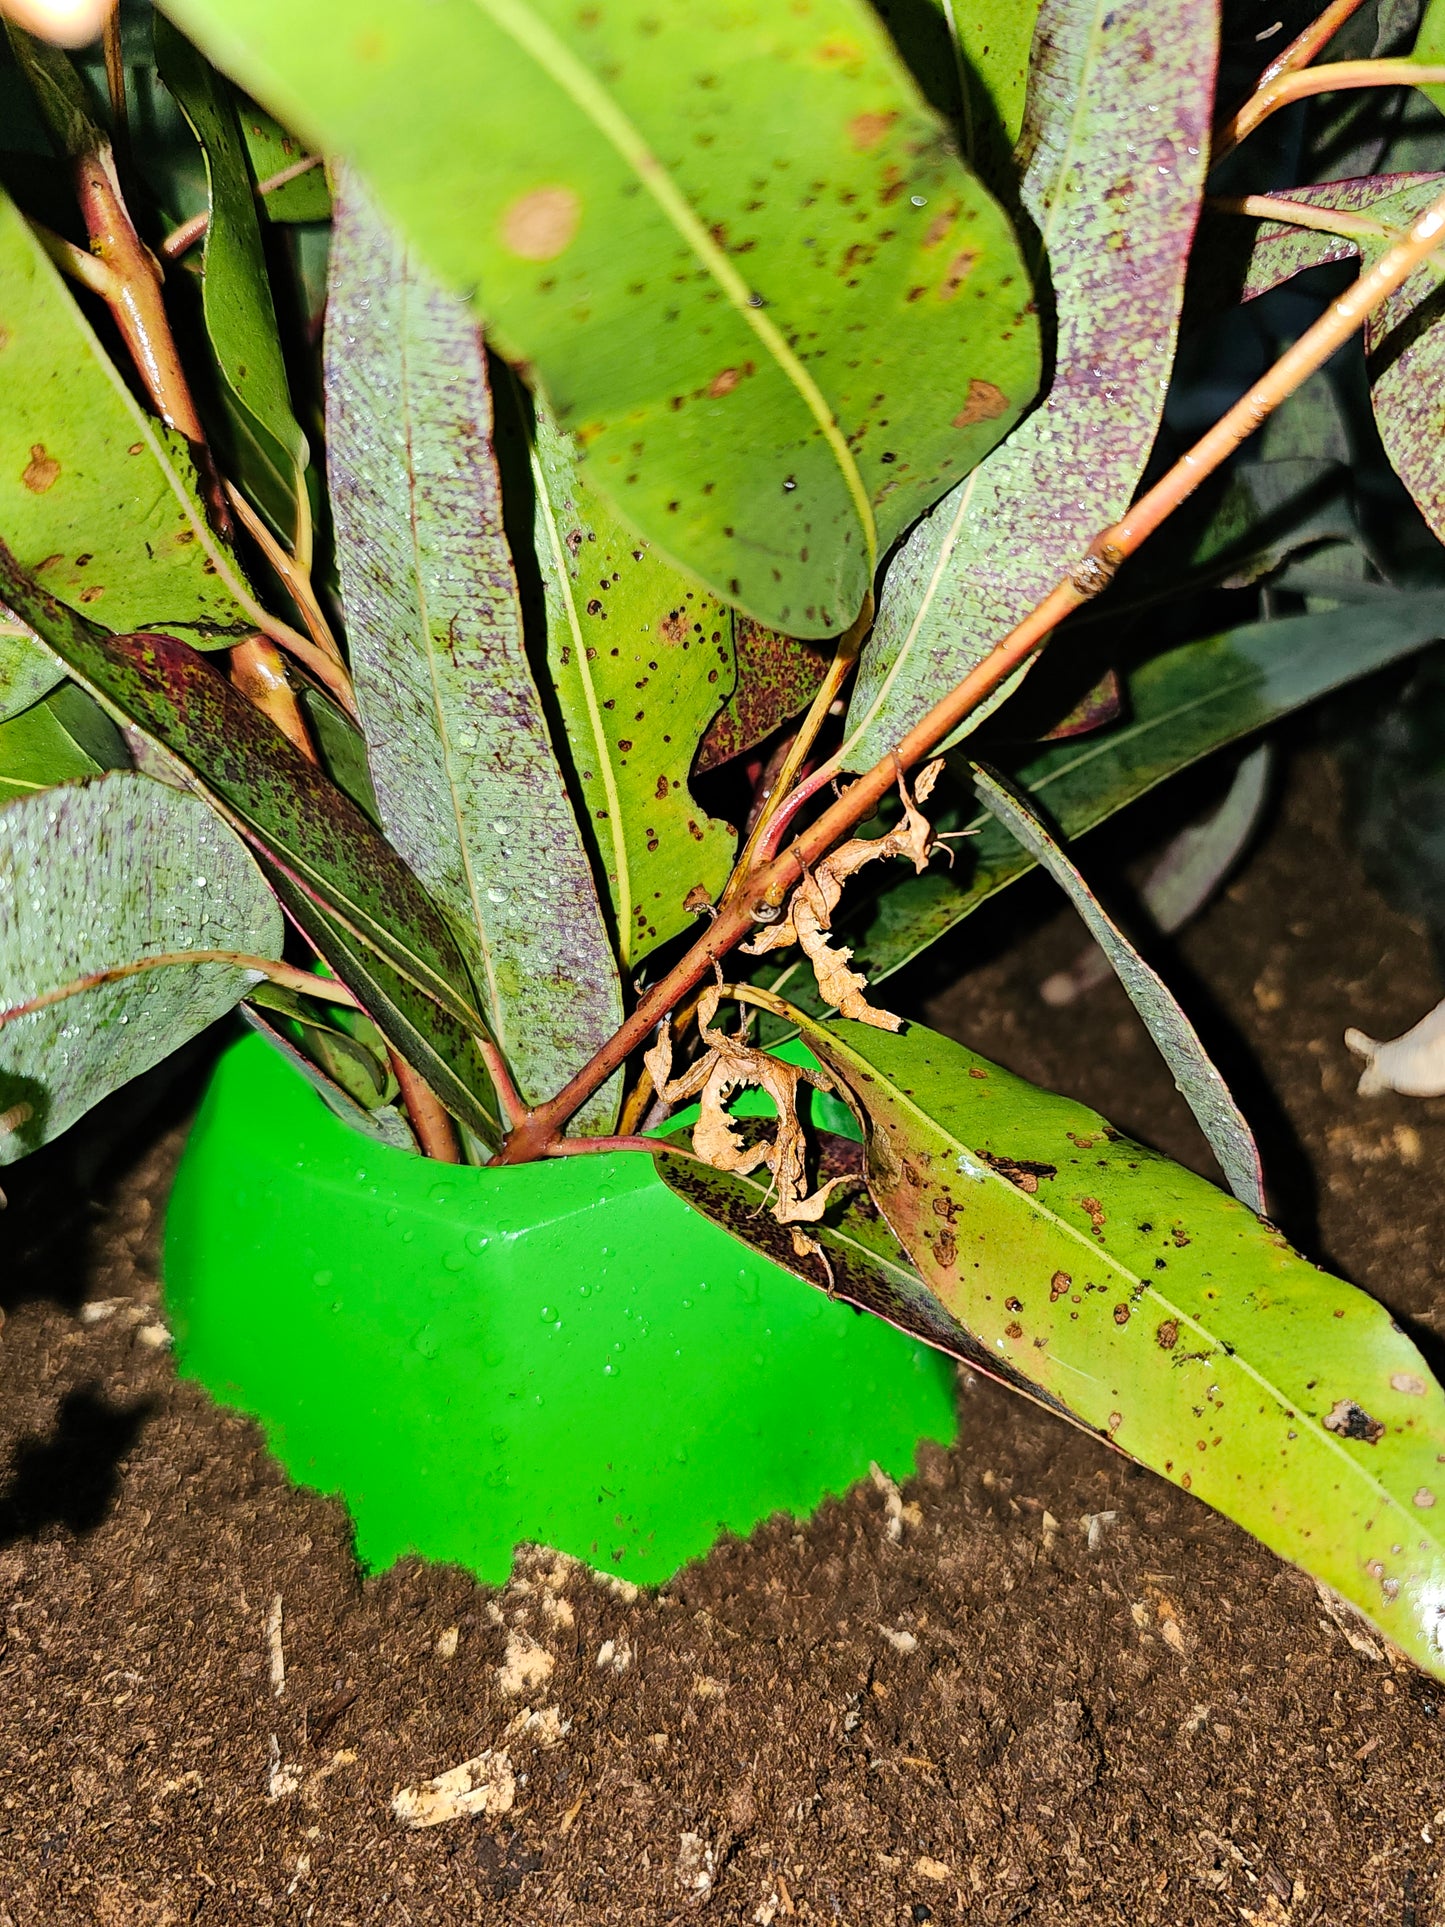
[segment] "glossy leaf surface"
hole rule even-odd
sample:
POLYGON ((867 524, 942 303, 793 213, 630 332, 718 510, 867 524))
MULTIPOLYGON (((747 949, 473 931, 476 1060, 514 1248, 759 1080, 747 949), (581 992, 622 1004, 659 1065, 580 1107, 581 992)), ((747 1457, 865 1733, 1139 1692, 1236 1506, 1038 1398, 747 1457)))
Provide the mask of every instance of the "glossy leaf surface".
POLYGON ((1440 1530, 1445 1397, 1416 1348, 1381 1305, 1302 1259, 1275 1230, 1208 1183, 1120 1136, 1090 1109, 1031 1087, 966 1049, 914 1025, 900 1036, 841 1022, 805 1028, 808 1046, 851 1087, 867 1112, 866 1168, 872 1196, 940 1303, 1001 1363, 1129 1455, 1206 1501, 1345 1596, 1428 1671, 1445 1677, 1445 1534, 1440 1530))
POLYGON ((565 727, 591 834, 607 882, 623 965, 629 967, 694 921, 685 899, 698 887, 714 898, 728 877, 737 841, 728 826, 705 815, 687 784, 698 741, 735 681, 732 613, 622 525, 608 506, 583 486, 570 443, 538 413, 533 470, 537 504, 535 539, 547 607, 547 666, 565 727))
POLYGON ((1204 174, 1217 40, 1216 0, 1182 0, 1163 14, 1147 0, 1044 0, 1034 41, 1026 120, 1019 152, 1023 203, 1036 224, 1057 318, 1054 384, 1042 404, 915 529, 887 571, 874 632, 864 651, 848 715, 844 767, 870 767, 1082 557, 1092 537, 1123 512, 1139 480, 1160 420, 1204 174))
POLYGON ((255 982, 254 973, 221 963, 167 967, 86 989, 55 1004, 7 1019, 5 1014, 47 992, 147 956, 195 950, 223 950, 279 958, 283 932, 281 913, 244 843, 200 800, 128 772, 13 801, 0 810, 0 1111, 10 1122, 0 1133, 0 1163, 10 1162, 57 1136, 107 1094, 158 1062, 235 1005, 255 982))
POLYGON ((13 203, 0 193, 0 539, 49 591, 115 632, 151 625, 203 646, 224 644, 254 630, 254 601, 231 552, 213 535, 198 496, 192 463, 185 442, 141 410, 13 203))
POLYGON ((1179 1003, 1157 972, 1148 965, 1091 891, 1087 882, 1029 801, 1022 793, 976 764, 971 767, 974 786, 985 807, 1058 882, 1105 954, 1170 1070, 1235 1196, 1259 1214, 1265 1207, 1260 1157, 1246 1120, 1179 1003))
MULTIPOLYGON (((1383 596, 1367 605, 1242 627, 1162 654, 1133 671, 1127 686, 1129 720, 1097 736, 1055 745, 1022 765, 1016 779, 1070 838, 1080 836, 1182 768, 1344 684, 1409 655, 1445 633, 1445 590, 1383 596)), ((989 898, 1034 867, 1034 860, 985 811, 966 825, 979 833, 960 845, 956 872, 935 865, 922 876, 904 876, 845 921, 845 936, 855 949, 854 963, 877 983, 946 935, 989 898)), ((756 979, 809 1008, 808 969, 791 961, 779 972, 768 966, 756 979)))
POLYGON ((53 786, 98 775, 106 770, 123 767, 128 760, 122 738, 104 712, 78 687, 66 685, 0 726, 0 805, 53 786))
POLYGON ((159 71, 202 145, 210 197, 209 219, 203 243, 202 302, 206 331, 219 374, 232 443, 231 474, 289 548, 297 545, 300 530, 309 549, 310 509, 306 494, 307 442, 294 416, 262 241, 252 175, 239 119, 228 86, 193 47, 161 17, 154 27, 159 71))
MULTIPOLYGON (((593 877, 555 760, 524 646, 516 576, 504 530, 484 351, 475 319, 397 239, 353 180, 341 192, 334 234, 326 348, 328 467, 352 666, 377 802, 389 840, 451 918, 498 1039, 527 1098, 536 1103, 559 1088, 622 1021, 620 984, 593 877)), ((594 1132, 611 1126, 606 1103, 586 1120, 594 1132)))
MULTIPOLYGON (((1445 270, 1438 255, 1414 274, 1365 324, 1364 341, 1375 418, 1386 453, 1436 536, 1445 541, 1445 331, 1439 323, 1437 296, 1445 270)), ((1445 173, 1370 177, 1290 190, 1283 198, 1379 223, 1379 234, 1338 236, 1276 223, 1260 225, 1242 296, 1249 300, 1312 266, 1357 256, 1371 266, 1445 188, 1445 173)))
POLYGON ((391 1043, 418 1069, 448 1108, 491 1146, 501 1136, 490 1079, 475 1039, 486 1032, 463 959, 446 920, 420 883, 354 804, 305 761, 264 717, 186 645, 159 634, 109 638, 29 581, 0 547, 0 595, 62 658, 73 675, 113 713, 134 725, 181 761, 223 816, 250 841, 284 906, 391 1043))
POLYGON ((798 6, 740 9, 715 0, 658 9, 645 0, 578 10, 555 0, 447 0, 399 9, 382 0, 172 0, 168 9, 239 81, 291 124, 357 163, 400 228, 447 283, 474 294, 500 349, 526 363, 560 426, 586 450, 587 480, 654 544, 767 625, 804 636, 841 632, 858 612, 878 558, 919 512, 993 447, 1034 392, 1038 348, 1027 275, 1003 212, 956 158, 866 0, 801 0, 798 6))

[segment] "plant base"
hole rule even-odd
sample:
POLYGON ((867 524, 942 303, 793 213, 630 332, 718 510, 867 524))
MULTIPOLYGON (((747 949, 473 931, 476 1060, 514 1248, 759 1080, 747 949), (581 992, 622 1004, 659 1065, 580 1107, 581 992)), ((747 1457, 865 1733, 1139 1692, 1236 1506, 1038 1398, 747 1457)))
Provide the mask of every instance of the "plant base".
POLYGON ((488 1583, 504 1581, 519 1542, 541 1542, 638 1583, 660 1583, 727 1532, 742 1534, 778 1510, 802 1517, 878 1465, 902 1478, 922 1438, 948 1442, 955 1434, 952 1363, 893 1329, 813 1290, 691 1211, 635 1153, 493 1170, 443 1167, 357 1137, 260 1038, 245 1038, 220 1061, 183 1158, 167 1217, 164 1273, 180 1368, 222 1402, 256 1417, 290 1476, 349 1505, 362 1562, 383 1569, 408 1552, 463 1566, 488 1583))

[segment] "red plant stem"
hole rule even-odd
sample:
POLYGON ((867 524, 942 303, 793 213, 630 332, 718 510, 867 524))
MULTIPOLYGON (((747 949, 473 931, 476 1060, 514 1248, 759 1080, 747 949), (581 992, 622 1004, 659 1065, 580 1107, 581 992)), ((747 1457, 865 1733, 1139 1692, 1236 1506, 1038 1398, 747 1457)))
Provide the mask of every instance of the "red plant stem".
POLYGON ((388 1045, 388 1054, 401 1096, 423 1154, 434 1161, 455 1165, 462 1162, 460 1141, 454 1121, 425 1081, 395 1049, 388 1045))
POLYGON ((1262 72, 1256 90, 1264 88, 1284 74, 1307 67, 1362 5, 1364 0, 1333 0, 1262 72))
POLYGON ((617 1151, 643 1152, 653 1156, 660 1150, 701 1163, 707 1162, 690 1150, 666 1140, 631 1134, 606 1137, 577 1137, 557 1139, 547 1147, 546 1157, 604 1154, 617 1151))
POLYGON ((1282 107, 1317 94, 1355 88, 1407 85, 1433 85, 1445 83, 1445 67, 1427 65, 1403 59, 1344 62, 1287 73, 1259 88, 1217 132, 1211 149, 1211 166, 1217 165, 1263 122, 1282 107))
MULTIPOLYGON (((159 243, 159 253, 168 261, 177 259, 205 235, 211 217, 206 209, 175 228, 159 243)), ((316 154, 305 157, 257 183, 254 192, 262 198, 320 165, 322 156, 316 154)))
POLYGON ((1444 194, 1412 224, 1409 234, 1367 271, 1120 521, 1096 537, 1085 557, 1018 625, 901 739, 896 748, 858 779, 782 853, 753 871, 737 901, 723 906, 705 934, 668 974, 649 990, 616 1033, 554 1098, 518 1119, 496 1162, 519 1164, 549 1154, 570 1116, 643 1044, 658 1023, 749 933, 755 921, 773 921, 790 891, 839 839, 870 818, 897 778, 928 755, 995 689, 1037 650, 1065 617, 1108 585, 1120 563, 1232 453, 1296 388, 1358 330, 1369 312, 1389 297, 1445 239, 1444 194))

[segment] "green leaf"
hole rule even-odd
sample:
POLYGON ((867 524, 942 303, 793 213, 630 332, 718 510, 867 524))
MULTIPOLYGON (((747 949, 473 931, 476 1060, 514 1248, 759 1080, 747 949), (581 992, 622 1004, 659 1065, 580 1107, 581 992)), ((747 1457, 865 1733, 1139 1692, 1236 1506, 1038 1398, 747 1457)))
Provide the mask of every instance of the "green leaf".
POLYGON ((806 711, 826 671, 829 655, 817 646, 763 627, 740 615, 732 621, 737 683, 728 699, 706 728, 693 766, 698 774, 710 770, 759 745, 787 720, 806 711))
POLYGON ((226 83, 176 30, 158 15, 154 24, 156 55, 162 79, 182 109, 204 151, 211 213, 205 234, 201 291, 206 331, 219 373, 232 445, 230 474, 291 550, 310 551, 310 507, 305 480, 310 451, 293 411, 261 236, 250 166, 238 116, 226 83))
MULTIPOLYGON (((1386 453, 1437 538, 1445 541, 1445 417, 1439 399, 1445 379, 1445 329, 1440 326, 1438 295, 1445 269, 1437 254, 1365 322, 1364 341, 1374 415, 1386 453)), ((1332 235, 1280 224, 1261 224, 1249 264, 1242 298, 1249 300, 1310 267, 1356 256, 1369 268, 1445 189, 1445 173, 1366 177, 1289 190, 1285 198, 1379 224, 1380 234, 1332 235)))
MULTIPOLYGON (((1422 64, 1435 65, 1445 64, 1445 0, 1428 0, 1421 20, 1411 58, 1422 64)), ((1445 112, 1445 86, 1435 85, 1420 89, 1437 108, 1445 112)))
MULTIPOLYGON (((290 171, 307 158, 307 147, 262 109, 242 96, 235 101, 252 173, 260 189, 277 176, 290 171)), ((269 220, 293 223, 308 223, 328 220, 332 212, 331 198, 323 165, 317 164, 263 195, 262 204, 269 220)))
POLYGON ((11 1162, 60 1134, 103 1097, 158 1062, 236 1004, 255 982, 255 973, 226 964, 179 965, 80 990, 63 1001, 15 1017, 9 1014, 38 996, 149 955, 219 949, 272 959, 280 957, 283 929, 280 911, 246 846, 197 798, 126 772, 91 782, 13 801, 0 810, 0 1116, 0 1163, 11 1162))
MULTIPOLYGON (((1248 626, 1184 645, 1140 665, 1127 680, 1130 719, 1118 729, 1052 746, 1023 765, 1015 779, 1070 839, 1078 837, 1189 764, 1337 688, 1402 658, 1445 634, 1445 590, 1393 595, 1367 605, 1248 626)), ((903 967, 1003 888, 1034 868, 1034 860, 985 812, 966 825, 979 833, 959 846, 958 875, 936 866, 922 876, 904 876, 874 902, 842 920, 858 966, 876 983, 903 967)), ((791 962, 780 972, 767 965, 756 979, 808 1008, 807 968, 791 962)))
MULTIPOLYGON (((1039 16, 1025 130, 1019 151, 1023 204, 1038 226, 1038 244, 1051 277, 1057 328, 1054 383, 1042 405, 915 530, 887 571, 873 635, 865 647, 848 715, 842 767, 859 771, 872 765, 1081 559, 1091 538, 1122 513, 1134 491, 1157 432, 1175 343, 1185 275, 1204 180, 1216 53, 1217 10, 1212 0, 1184 0, 1163 12, 1149 0, 1046 0, 1039 16)), ((973 728, 1013 684, 969 719, 973 728)))
POLYGON ((1013 187, 1009 161, 1023 122, 1030 51, 1040 0, 932 0, 921 6, 910 0, 878 0, 878 11, 925 94, 959 132, 965 158, 990 182, 1013 187))
POLYGON ((809 636, 846 629, 870 587, 877 559, 928 503, 977 462, 1016 419, 1038 382, 1037 335, 1027 275, 1004 214, 956 156, 865 0, 815 0, 807 7, 654 6, 647 0, 579 10, 558 0, 449 0, 399 9, 385 0, 169 0, 168 10, 248 89, 297 129, 356 162, 401 230, 448 283, 475 296, 502 353, 525 362, 560 426, 586 450, 587 480, 657 547, 770 627, 809 636))
POLYGON ((152 627, 185 637, 198 646, 221 646, 255 630, 260 612, 232 554, 206 521, 186 443, 141 410, 15 206, 0 192, 0 536, 26 571, 36 574, 48 591, 115 632, 152 627))
POLYGON ((899 1036, 843 1021, 803 1029, 809 1048, 855 1092, 867 1115, 866 1167, 871 1195, 945 1311, 1046 1400, 1055 1400, 1122 1451, 1209 1503, 1351 1601, 1426 1670, 1445 1678, 1445 1542, 1437 1499, 1445 1495, 1445 1397, 1419 1353, 1382 1306, 1300 1258, 1278 1232, 1203 1180, 1124 1138, 1088 1108, 1032 1088, 961 1046, 915 1025, 899 1036))
POLYGON ((107 636, 33 583, 0 546, 0 598, 34 629, 106 708, 162 745, 188 770, 213 806, 261 853, 263 869, 287 911, 392 1044, 423 1076, 446 1107, 491 1147, 501 1140, 494 1095, 478 1040, 487 1034, 461 953, 443 915, 407 866, 349 799, 292 748, 278 730, 186 645, 164 635, 107 636))
POLYGON ((719 893, 731 870, 737 837, 728 826, 708 817, 690 794, 689 779, 695 748, 721 702, 733 692, 735 670, 732 614, 627 528, 581 481, 573 447, 538 410, 533 468, 536 499, 536 551, 542 566, 547 618, 547 667, 565 727, 586 815, 609 891, 623 965, 628 968, 694 921, 685 899, 698 887, 711 899, 719 893))
MULTIPOLYGON (((328 467, 352 666, 377 800, 387 837, 450 917, 484 1000, 490 1024, 526 1095, 536 1103, 561 1088, 623 1020, 621 986, 590 867, 557 767, 524 646, 517 582, 504 529, 484 350, 475 320, 394 235, 353 179, 342 182, 333 241, 326 349, 328 467)), ((612 1127, 616 1092, 594 1104, 585 1125, 593 1133, 612 1127)))
POLYGON ((392 1104, 367 1105, 357 1099, 343 1084, 335 1080, 319 1063, 288 1036, 265 1007, 257 1008, 249 1001, 239 1006, 242 1019, 262 1036, 310 1083, 334 1114, 364 1137, 416 1154, 417 1142, 404 1115, 392 1104))
MULTIPOLYGON (((1212 899, 1254 839, 1269 795, 1274 761, 1273 745, 1267 740, 1257 744, 1240 759, 1228 789, 1216 806, 1172 837, 1135 891, 1139 915, 1151 931, 1167 935, 1181 928, 1212 899)), ((1038 986, 1043 1000, 1055 1006, 1065 1005, 1107 979, 1111 966, 1103 949, 1091 942, 1068 969, 1053 974, 1038 986)))
POLYGON ((123 767, 128 759, 123 740, 105 713, 80 689, 68 683, 23 712, 0 725, 0 806, 56 785, 98 775, 106 770, 123 767))
POLYGON ((0 607, 0 724, 8 721, 33 705, 64 678, 64 668, 24 626, 0 607))
POLYGON ((1159 974, 1146 964, 1119 926, 1107 915, 1082 876, 1027 799, 982 766, 971 765, 974 786, 985 807, 1060 884, 1112 966, 1170 1070, 1234 1194, 1252 1210, 1263 1214, 1265 1203, 1260 1157, 1246 1120, 1179 1003, 1159 974))

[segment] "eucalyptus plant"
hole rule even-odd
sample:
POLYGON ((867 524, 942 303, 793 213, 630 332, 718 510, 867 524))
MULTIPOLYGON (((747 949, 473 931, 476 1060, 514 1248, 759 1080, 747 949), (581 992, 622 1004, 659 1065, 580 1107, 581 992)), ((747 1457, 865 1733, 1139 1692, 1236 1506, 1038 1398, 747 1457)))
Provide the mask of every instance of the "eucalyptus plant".
MULTIPOLYGON (((1426 1668, 1445 1676, 1445 1393, 1385 1309, 1295 1254, 1272 1224, 1250 1128, 1173 994, 1091 893, 1069 843, 1179 770, 1445 635, 1442 259, 1445 213, 1445 6, 1336 0, 1260 73, 1247 71, 1211 0, 942 0, 942 5, 516 0, 172 0, 111 15, 100 46, 67 54, 11 24, 0 107, 0 1162, 21 1157, 234 1008, 359 1132, 410 1154, 486 1166, 616 1149, 652 1156, 685 1199, 797 1273, 992 1373, 1219 1508, 1351 1601, 1426 1668), (1214 1149, 1225 1192, 887 1007, 885 980, 1036 864, 1058 879, 1124 983, 1214 1149), (1218 418, 1189 446, 1181 422, 1216 394, 1218 418), (1255 344, 1244 378, 1210 340, 1255 344)), ((1259 753, 1156 887, 1176 920, 1219 878, 1258 815, 1259 753)))

